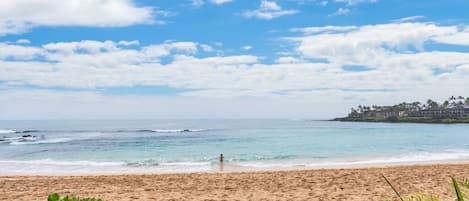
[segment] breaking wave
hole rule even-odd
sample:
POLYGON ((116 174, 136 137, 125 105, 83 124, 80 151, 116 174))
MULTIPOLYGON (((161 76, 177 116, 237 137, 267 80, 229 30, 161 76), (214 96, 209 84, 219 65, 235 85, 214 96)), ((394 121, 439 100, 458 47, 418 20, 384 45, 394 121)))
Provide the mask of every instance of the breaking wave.
POLYGON ((23 134, 27 133, 31 133, 42 132, 39 130, 25 130, 21 131, 9 130, 0 130, 0 134, 7 134, 16 133, 18 134, 25 133, 23 134))
POLYGON ((176 133, 193 132, 201 132, 208 131, 211 129, 149 129, 145 130, 139 130, 136 132, 148 132, 165 133, 176 133))
POLYGON ((56 138, 54 139, 45 140, 28 141, 13 141, 9 143, 12 145, 25 145, 42 144, 48 144, 59 143, 66 142, 74 140, 70 138, 56 138))
POLYGON ((16 131, 12 130, 0 130, 0 134, 5 134, 16 133, 16 131))
POLYGON ((50 159, 44 159, 40 160, 20 161, 0 161, 0 164, 7 164, 28 165, 45 165, 64 166, 118 166, 125 165, 125 163, 119 162, 105 162, 85 161, 61 161, 50 159))

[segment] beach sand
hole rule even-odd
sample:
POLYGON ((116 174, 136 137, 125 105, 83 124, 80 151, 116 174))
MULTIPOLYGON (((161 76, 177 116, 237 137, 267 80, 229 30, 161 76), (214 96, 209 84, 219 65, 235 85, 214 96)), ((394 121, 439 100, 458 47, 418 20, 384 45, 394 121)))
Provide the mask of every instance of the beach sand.
POLYGON ((77 196, 94 196, 109 200, 325 200, 355 200, 359 201, 372 200, 388 200, 395 195, 380 175, 385 174, 389 179, 402 194, 417 192, 435 193, 454 201, 454 194, 449 176, 454 175, 459 178, 469 177, 469 164, 434 164, 432 165, 413 165, 386 167, 331 169, 249 172, 211 173, 128 175, 76 176, 0 176, 0 200, 4 201, 15 200, 46 200, 48 194, 53 192, 77 196))

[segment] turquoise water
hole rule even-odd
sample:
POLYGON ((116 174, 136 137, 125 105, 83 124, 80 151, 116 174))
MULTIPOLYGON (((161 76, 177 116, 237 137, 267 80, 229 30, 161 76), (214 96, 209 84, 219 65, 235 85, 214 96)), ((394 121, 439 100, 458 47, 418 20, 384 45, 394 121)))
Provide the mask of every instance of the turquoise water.
POLYGON ((218 155, 224 153, 227 168, 251 169, 342 166, 460 160, 469 159, 469 125, 459 124, 446 125, 440 124, 421 124, 363 123, 293 120, 151 120, 146 121, 0 121, 0 163, 2 174, 84 173, 158 172, 183 172, 214 171, 218 169, 218 155))

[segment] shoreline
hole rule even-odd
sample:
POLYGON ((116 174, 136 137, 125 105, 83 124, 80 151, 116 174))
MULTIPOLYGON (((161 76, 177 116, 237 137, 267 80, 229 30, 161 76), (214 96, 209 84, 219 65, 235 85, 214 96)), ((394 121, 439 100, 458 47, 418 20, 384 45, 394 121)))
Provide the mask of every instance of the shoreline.
POLYGON ((403 195, 418 192, 436 193, 445 198, 449 198, 453 195, 450 186, 450 174, 460 178, 469 178, 469 160, 449 163, 438 163, 376 166, 283 170, 224 172, 182 173, 160 174, 137 174, 46 176, 0 175, 0 183, 3 187, 0 191, 0 200, 9 200, 13 198, 21 200, 44 200, 49 193, 56 192, 62 194, 85 197, 98 197, 108 200, 166 200, 171 199, 182 200, 227 199, 225 200, 266 199, 285 200, 292 199, 329 200, 334 199, 357 200, 380 200, 389 199, 394 196, 393 192, 384 182, 381 175, 386 175, 403 195))
POLYGON ((381 168, 388 168, 412 166, 439 165, 469 165, 469 160, 455 159, 457 160, 446 160, 402 162, 386 163, 373 163, 334 165, 299 165, 284 167, 263 167, 261 168, 247 167, 236 165, 230 165, 229 163, 225 163, 221 169, 220 165, 212 165, 210 170, 196 171, 172 171, 172 172, 152 170, 147 167, 148 169, 143 168, 139 170, 133 168, 131 171, 113 172, 78 173, 36 173, 32 172, 22 173, 4 173, 0 172, 0 177, 67 177, 77 177, 100 176, 109 176, 132 175, 154 175, 195 174, 218 174, 241 173, 271 172, 294 171, 304 171, 327 170, 354 169, 381 168))

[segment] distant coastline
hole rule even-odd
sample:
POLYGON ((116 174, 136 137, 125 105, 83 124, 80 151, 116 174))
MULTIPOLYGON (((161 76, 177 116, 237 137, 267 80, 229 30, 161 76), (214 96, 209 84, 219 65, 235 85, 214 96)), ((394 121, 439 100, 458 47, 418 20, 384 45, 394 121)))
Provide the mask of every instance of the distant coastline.
POLYGON ((362 106, 360 105, 356 108, 352 108, 350 113, 345 117, 336 118, 331 121, 365 122, 381 122, 404 123, 440 123, 444 124, 459 123, 469 123, 469 97, 467 98, 460 96, 459 97, 451 96, 450 98, 442 103, 441 104, 430 99, 424 104, 417 102, 408 103, 404 102, 396 105, 388 106, 379 106, 375 105, 371 106, 362 106))
POLYGON ((435 118, 417 117, 411 118, 413 117, 393 118, 361 118, 345 117, 341 117, 343 118, 338 118, 332 119, 332 121, 353 122, 377 122, 398 123, 435 123, 444 124, 463 123, 469 123, 469 118, 435 118))

